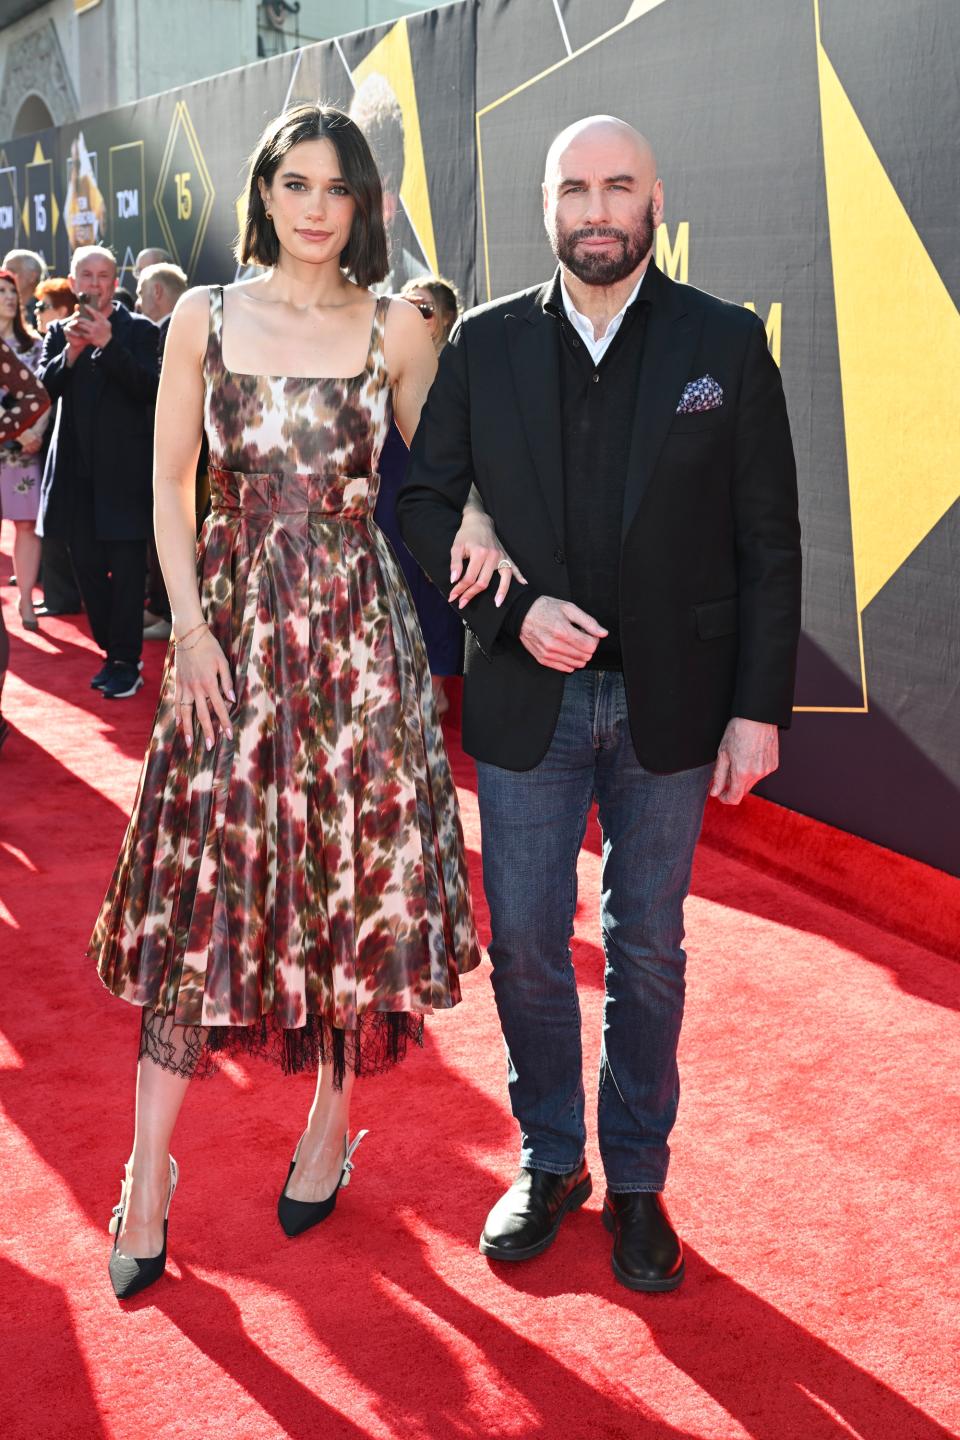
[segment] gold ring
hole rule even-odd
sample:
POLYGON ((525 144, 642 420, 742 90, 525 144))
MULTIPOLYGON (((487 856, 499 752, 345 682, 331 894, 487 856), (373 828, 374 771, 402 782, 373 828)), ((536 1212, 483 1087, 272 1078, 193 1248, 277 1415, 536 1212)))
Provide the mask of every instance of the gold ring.
POLYGON ((502 559, 497 565, 496 569, 499 571, 506 569, 512 570, 513 566, 511 561, 507 559, 502 559))

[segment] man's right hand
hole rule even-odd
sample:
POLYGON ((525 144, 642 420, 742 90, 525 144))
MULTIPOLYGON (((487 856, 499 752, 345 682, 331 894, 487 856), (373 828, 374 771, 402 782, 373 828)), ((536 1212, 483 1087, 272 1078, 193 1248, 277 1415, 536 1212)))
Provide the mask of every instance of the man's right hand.
POLYGON ((594 654, 598 641, 609 633, 599 623, 571 602, 547 596, 541 596, 533 603, 523 620, 519 637, 522 644, 541 665, 567 673, 584 667, 594 654))
POLYGON ((92 343, 87 336, 81 319, 77 311, 69 319, 64 322, 63 331, 66 342, 66 364, 71 367, 84 349, 92 343))

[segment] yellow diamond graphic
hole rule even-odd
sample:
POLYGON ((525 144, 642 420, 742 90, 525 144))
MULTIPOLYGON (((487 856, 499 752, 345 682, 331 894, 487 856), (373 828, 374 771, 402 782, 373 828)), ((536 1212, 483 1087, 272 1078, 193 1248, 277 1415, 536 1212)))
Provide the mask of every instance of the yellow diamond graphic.
POLYGON ((192 273, 204 239, 215 197, 215 192, 185 100, 178 101, 175 107, 154 195, 154 204, 167 247, 189 277, 192 273))
POLYGON ((53 161, 44 156, 39 140, 35 145, 33 160, 27 164, 25 171, 26 180, 23 207, 21 214, 24 231, 48 259, 52 260, 60 214, 53 183, 53 161))

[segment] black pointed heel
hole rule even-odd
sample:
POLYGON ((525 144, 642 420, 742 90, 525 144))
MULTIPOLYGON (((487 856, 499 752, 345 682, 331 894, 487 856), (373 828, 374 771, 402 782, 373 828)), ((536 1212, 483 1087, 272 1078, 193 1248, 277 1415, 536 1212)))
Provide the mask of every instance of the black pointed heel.
POLYGON ((298 1142, 277 1207, 278 1219, 288 1238, 294 1238, 329 1217, 335 1207, 339 1190, 347 1186, 354 1167, 352 1158, 361 1141, 370 1132, 364 1129, 359 1131, 352 1142, 348 1143, 349 1136, 345 1136, 344 1146, 345 1150, 344 1162, 338 1184, 328 1198, 319 1202, 303 1202, 288 1198, 286 1188, 294 1171, 303 1137, 298 1142))
POLYGON ((164 1212, 164 1235, 162 1249, 157 1256, 143 1258, 129 1257, 121 1253, 117 1248, 122 1227, 126 1200, 126 1178, 122 1189, 120 1203, 114 1207, 110 1228, 114 1236, 114 1245, 107 1270, 117 1299, 129 1299, 152 1284, 164 1274, 167 1254, 167 1237, 168 1217, 179 1174, 177 1163, 170 1155, 170 1188, 164 1212))

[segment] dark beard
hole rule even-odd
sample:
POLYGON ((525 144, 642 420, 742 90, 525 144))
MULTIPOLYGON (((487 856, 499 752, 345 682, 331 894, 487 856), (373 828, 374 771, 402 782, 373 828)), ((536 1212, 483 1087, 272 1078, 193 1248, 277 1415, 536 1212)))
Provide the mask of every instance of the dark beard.
POLYGON ((559 262, 584 284, 604 287, 616 284, 631 274, 638 266, 653 244, 655 231, 653 198, 633 233, 609 226, 580 229, 562 235, 556 228, 552 237, 554 252, 559 262), (581 239, 610 237, 620 241, 619 249, 611 253, 578 253, 576 248, 581 239))

